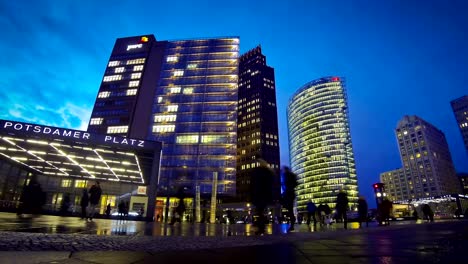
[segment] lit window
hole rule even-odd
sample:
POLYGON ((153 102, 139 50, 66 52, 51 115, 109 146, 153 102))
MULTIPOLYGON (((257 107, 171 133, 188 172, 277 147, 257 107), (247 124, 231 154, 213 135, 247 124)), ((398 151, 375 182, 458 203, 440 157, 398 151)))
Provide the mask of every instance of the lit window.
POLYGON ((166 60, 168 62, 177 62, 178 60, 177 56, 168 56, 166 60))
POLYGON ((61 187, 66 187, 64 188, 71 187, 72 183, 72 180, 70 179, 63 179, 61 182, 61 187))
POLYGON ((133 67, 133 71, 142 71, 144 66, 142 65, 137 65, 133 67))
POLYGON ((225 136, 215 135, 205 135, 201 137, 201 143, 226 143, 226 138, 225 136))
POLYGON ((174 132, 175 128, 175 125, 157 125, 153 126, 153 133, 159 133, 170 132, 174 132))
POLYGON ((193 69, 197 68, 197 64, 188 64, 187 67, 187 69, 193 69))
POLYGON ((137 87, 139 85, 139 81, 130 81, 129 83, 129 87, 137 87))
POLYGON ((86 188, 87 186, 87 180, 75 180, 75 188, 86 188))
POLYGON ((154 118, 154 122, 172 122, 176 121, 176 119, 177 115, 155 115, 154 118))
POLYGON ((161 103, 163 99, 162 97, 158 97, 157 100, 158 103, 161 103))
POLYGON ((176 70, 173 72, 173 76, 176 77, 183 76, 184 75, 184 71, 182 70, 176 70))
POLYGON ((137 89, 128 89, 126 93, 127 97, 128 96, 136 95, 137 93, 137 89))
POLYGON ((180 93, 181 89, 181 87, 171 87, 170 89, 170 93, 180 93))
POLYGON ((109 91, 103 91, 105 92, 101 92, 98 94, 98 98, 108 98, 110 96, 111 92, 109 91))
POLYGON ((125 68, 123 67, 118 67, 116 68, 115 69, 115 73, 121 73, 125 71, 125 68))
POLYGON ((131 75, 131 79, 139 79, 141 77, 141 73, 132 73, 131 75))
POLYGON ((192 94, 193 92, 193 88, 184 88, 183 93, 184 94, 192 94))
POLYGON ((199 136, 197 135, 185 135, 181 136, 177 136, 176 139, 176 143, 179 144, 193 144, 198 143, 199 139, 199 136))
POLYGON ((102 124, 103 120, 103 118, 91 118, 90 123, 90 125, 98 125, 102 124))
POLYGON ((104 76, 103 82, 117 81, 122 79, 122 75, 113 75, 109 76, 104 76))
POLYGON ((128 65, 139 64, 143 64, 145 62, 145 58, 142 58, 138 59, 128 60, 126 64, 128 65))
POLYGON ((107 128, 107 133, 110 134, 123 133, 127 133, 128 131, 128 126, 111 126, 107 128))
POLYGON ((168 105, 167 107, 167 111, 170 112, 177 112, 178 108, 178 105, 168 105))
POLYGON ((120 61, 110 61, 108 65, 108 67, 114 67, 120 65, 120 61))

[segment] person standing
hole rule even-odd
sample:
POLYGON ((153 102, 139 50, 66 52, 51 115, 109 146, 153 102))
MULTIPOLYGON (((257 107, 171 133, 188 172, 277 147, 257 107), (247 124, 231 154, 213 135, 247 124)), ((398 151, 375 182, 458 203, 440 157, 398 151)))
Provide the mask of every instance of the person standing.
POLYGON ((83 189, 82 193, 81 202, 80 200, 81 212, 81 219, 85 219, 87 215, 87 209, 89 202, 89 198, 87 189, 83 189))
POLYGON ((313 200, 309 200, 307 204, 307 215, 308 213, 307 225, 310 226, 311 219, 313 219, 314 227, 316 226, 317 222, 316 218, 317 206, 311 201, 313 200))
POLYGON ((359 227, 361 227, 362 223, 362 222, 366 222, 366 227, 368 227, 368 206, 366 201, 364 197, 362 196, 360 196, 358 200, 358 211, 359 227))
POLYGON ((106 217, 109 218, 110 218, 111 209, 111 205, 109 203, 106 208, 106 217))
POLYGON ((349 203, 347 195, 342 189, 338 194, 337 196, 336 207, 336 216, 337 220, 340 219, 342 219, 344 224, 344 229, 347 229, 347 217, 348 203, 349 203))
POLYGON ((254 168, 250 182, 251 182, 251 188, 250 193, 252 203, 255 207, 257 217, 258 216, 257 225, 258 231, 255 233, 261 235, 265 233, 266 222, 267 220, 264 214, 264 212, 268 205, 273 202, 273 192, 274 172, 268 167, 268 163, 262 159, 257 159, 258 166, 254 168))
POLYGON ((99 203, 102 192, 99 181, 95 181, 97 182, 90 188, 89 193, 89 210, 88 219, 92 221, 93 218, 95 213, 96 207, 99 203))
POLYGON ((295 190, 296 186, 298 185, 297 180, 297 176, 286 166, 284 166, 283 169, 284 176, 285 190, 283 194, 283 206, 287 209, 290 222, 290 226, 287 232, 295 230, 294 229, 294 225, 296 221, 296 220, 293 209, 294 209, 294 202, 296 197, 295 190))

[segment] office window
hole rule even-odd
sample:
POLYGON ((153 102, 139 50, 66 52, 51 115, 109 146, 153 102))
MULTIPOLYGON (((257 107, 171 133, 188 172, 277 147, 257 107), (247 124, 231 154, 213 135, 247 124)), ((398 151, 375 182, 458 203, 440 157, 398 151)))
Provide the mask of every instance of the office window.
POLYGON ((177 115, 155 115, 154 118, 154 122, 172 122, 176 121, 176 119, 177 115))
POLYGON ((126 91, 126 95, 129 96, 136 95, 137 93, 137 89, 129 89, 126 91))
POLYGON ((167 111, 170 112, 177 112, 178 108, 178 105, 168 105, 167 107, 167 111))
POLYGON ((171 87, 170 89, 170 93, 180 93, 181 89, 181 87, 171 87))
POLYGON ((173 72, 173 76, 175 77, 179 77, 184 75, 184 71, 182 70, 176 70, 173 72))
POLYGON ((193 69, 197 68, 197 64, 188 64, 187 67, 187 69, 193 69))
POLYGON ((131 75, 131 79, 139 79, 141 76, 141 72, 137 73, 132 73, 131 75))
POLYGON ((175 125, 154 125, 153 128, 153 133, 159 133, 170 132, 174 132, 175 128, 175 125))
POLYGON ((143 64, 145 62, 145 58, 140 58, 138 59, 128 60, 126 64, 128 65, 139 64, 143 64))
POLYGON ((193 92, 193 88, 184 88, 183 90, 183 94, 192 94, 193 92))
POLYGON ((120 61, 110 61, 108 65, 108 67, 114 67, 120 65, 120 61))
POLYGON ((181 136, 177 136, 176 139, 176 143, 179 144, 193 144, 198 143, 199 139, 199 136, 197 135, 185 135, 181 136))
POLYGON ((103 120, 103 118, 91 118, 90 123, 90 125, 98 125, 102 124, 103 120))
POLYGON ((130 81, 129 83, 129 87, 137 87, 139 85, 139 81, 130 81))
POLYGON ((177 62, 178 60, 177 56, 168 56, 166 60, 168 62, 177 62))
POLYGON ((121 80, 122 79, 122 75, 111 75, 109 76, 104 76, 103 82, 108 82, 121 80))
POLYGON ((107 128, 107 132, 108 134, 123 133, 127 133, 128 131, 128 126, 111 126, 107 128))
POLYGON ((133 71, 142 71, 144 67, 143 65, 137 65, 133 67, 133 71))
POLYGON ((111 92, 107 91, 103 91, 105 92, 101 92, 98 94, 98 98, 108 98, 111 94, 111 92))
POLYGON ((115 73, 122 73, 126 70, 125 69, 124 67, 118 67, 116 68, 115 69, 115 73))

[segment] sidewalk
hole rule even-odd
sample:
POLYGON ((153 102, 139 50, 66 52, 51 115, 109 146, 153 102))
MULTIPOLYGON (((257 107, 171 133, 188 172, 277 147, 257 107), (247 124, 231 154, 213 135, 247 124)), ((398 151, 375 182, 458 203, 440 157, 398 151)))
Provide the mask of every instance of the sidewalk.
POLYGON ((168 237, 132 236, 107 236, 64 234, 40 234, 5 232, 0 233, 0 249, 5 250, 23 250, 21 251, 0 251, 0 263, 179 263, 235 263, 239 264, 254 263, 463 263, 466 258, 466 250, 468 246, 468 221, 461 221, 404 225, 332 232, 323 232, 307 233, 299 232, 282 235, 272 235, 252 237, 241 236, 223 237, 194 237, 172 236, 168 237), (9 249, 7 245, 15 247, 9 249))

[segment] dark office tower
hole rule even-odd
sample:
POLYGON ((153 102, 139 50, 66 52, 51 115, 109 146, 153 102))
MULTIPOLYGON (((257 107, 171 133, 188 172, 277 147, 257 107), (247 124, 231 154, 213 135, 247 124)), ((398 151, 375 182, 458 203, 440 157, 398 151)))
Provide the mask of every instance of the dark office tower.
POLYGON ((331 207, 335 207, 336 197, 340 190, 346 191, 351 205, 356 205, 358 198, 358 188, 353 149, 350 132, 349 117, 344 79, 339 77, 325 77, 308 83, 298 90, 290 99, 287 111, 289 139, 289 150, 291 161, 291 170, 298 174, 299 184, 296 189, 297 197, 297 207, 299 212, 306 212, 306 203, 310 200, 317 204, 326 203, 331 207))
POLYGON ((387 187, 391 199, 398 200, 415 199, 459 193, 461 188, 458 180, 444 133, 428 122, 417 116, 404 116, 399 122, 395 132, 397 137, 403 168, 394 171, 386 172, 381 174, 381 180, 387 187))
POLYGON ((160 195, 173 195, 180 187, 187 187, 186 192, 194 194, 199 187, 200 194, 205 196, 212 193, 213 183, 217 183, 217 194, 235 196, 235 183, 237 96, 239 45, 239 39, 234 37, 223 38, 172 41, 166 42, 159 82, 156 86, 152 115, 152 124, 149 131, 152 135, 151 139, 163 142, 163 153, 161 161, 160 184, 160 195))
POLYGON ((451 105, 455 115, 460 131, 462 135, 465 147, 468 153, 468 95, 459 98, 452 101, 451 100, 451 105))
MULTIPOLYGON (((256 177, 252 173, 254 168, 258 166, 259 164, 256 158, 260 157, 266 161, 273 170, 279 175, 280 157, 279 151, 278 126, 275 84, 274 69, 266 65, 266 57, 262 54, 260 45, 240 57, 239 65, 238 102, 237 131, 237 170, 236 185, 238 198, 242 200, 249 200, 250 181, 251 177, 256 177)), ((280 181, 278 176, 275 182, 274 193, 279 195, 280 191, 280 181)))
POLYGON ((88 128, 88 132, 103 134, 113 134, 135 138, 144 139, 148 137, 148 126, 150 128, 151 112, 154 95, 154 90, 157 84, 163 54, 164 42, 158 43, 153 35, 144 35, 117 39, 108 63, 96 100, 88 128))

